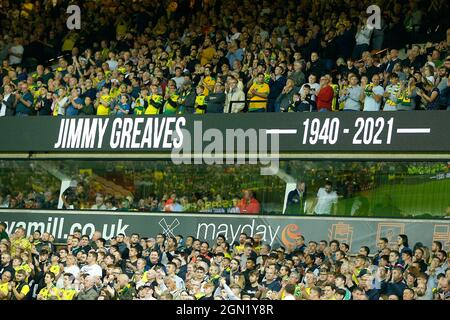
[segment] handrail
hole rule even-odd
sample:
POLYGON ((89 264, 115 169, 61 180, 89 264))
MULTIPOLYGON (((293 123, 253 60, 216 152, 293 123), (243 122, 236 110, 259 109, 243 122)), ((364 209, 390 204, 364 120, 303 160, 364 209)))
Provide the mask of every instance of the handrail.
POLYGON ((248 105, 250 102, 253 103, 259 103, 266 102, 267 104, 268 100, 267 99, 265 100, 253 100, 247 99, 243 101, 238 100, 234 100, 229 102, 228 113, 231 113, 232 107, 233 104, 238 103, 245 103, 244 109, 240 112, 248 112, 248 105))

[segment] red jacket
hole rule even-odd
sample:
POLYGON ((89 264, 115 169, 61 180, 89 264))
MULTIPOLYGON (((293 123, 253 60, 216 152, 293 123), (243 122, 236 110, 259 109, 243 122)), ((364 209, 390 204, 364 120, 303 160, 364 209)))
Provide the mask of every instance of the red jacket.
POLYGON ((327 109, 332 112, 332 102, 334 94, 334 92, 331 86, 329 84, 321 89, 320 89, 319 93, 316 97, 316 103, 318 112, 322 109, 327 109))
POLYGON ((240 201, 238 205, 241 214, 258 214, 260 211, 260 205, 258 201, 254 198, 252 198, 248 204, 245 198, 241 200, 240 201))

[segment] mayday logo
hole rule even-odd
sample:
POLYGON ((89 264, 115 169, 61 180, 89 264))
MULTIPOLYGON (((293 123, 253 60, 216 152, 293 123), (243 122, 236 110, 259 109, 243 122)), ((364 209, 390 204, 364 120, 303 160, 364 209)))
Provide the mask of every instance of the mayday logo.
POLYGON ((197 226, 197 232, 196 237, 199 239, 203 239, 208 241, 215 240, 219 234, 224 235, 227 240, 231 243, 238 241, 241 233, 245 233, 251 236, 254 236, 254 234, 260 234, 263 241, 273 245, 280 229, 279 225, 275 226, 265 223, 257 224, 255 219, 251 219, 251 223, 246 224, 224 223, 220 224, 210 223, 199 223, 197 226))
POLYGON ((281 235, 281 242, 287 247, 294 247, 295 245, 295 239, 302 234, 299 231, 300 227, 296 224, 289 224, 282 230, 281 235))
POLYGON ((159 224, 163 230, 162 233, 168 237, 175 237, 173 230, 180 225, 180 223, 178 219, 175 219, 172 223, 168 224, 165 218, 162 218, 159 222, 159 224))

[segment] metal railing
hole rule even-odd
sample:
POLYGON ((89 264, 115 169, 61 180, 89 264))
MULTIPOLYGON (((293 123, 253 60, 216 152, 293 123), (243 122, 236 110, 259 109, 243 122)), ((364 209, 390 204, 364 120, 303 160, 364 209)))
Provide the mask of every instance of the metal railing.
POLYGON ((264 111, 267 111, 267 108, 268 100, 253 100, 247 99, 243 101, 236 100, 232 101, 229 102, 228 111, 228 113, 231 113, 232 108, 233 104, 240 104, 244 103, 245 104, 244 108, 239 112, 242 113, 247 113, 249 108, 249 103, 266 103, 266 110, 264 111))

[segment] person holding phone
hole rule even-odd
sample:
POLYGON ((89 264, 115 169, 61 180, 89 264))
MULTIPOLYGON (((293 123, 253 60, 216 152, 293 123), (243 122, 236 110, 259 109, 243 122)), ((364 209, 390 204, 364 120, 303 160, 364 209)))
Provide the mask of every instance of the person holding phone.
POLYGON ((16 94, 13 90, 13 86, 8 84, 3 87, 4 91, 3 94, 0 94, 0 117, 7 116, 12 116, 15 114, 16 102, 16 94))

